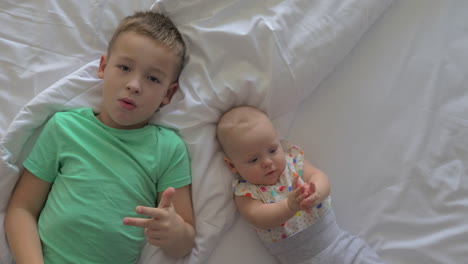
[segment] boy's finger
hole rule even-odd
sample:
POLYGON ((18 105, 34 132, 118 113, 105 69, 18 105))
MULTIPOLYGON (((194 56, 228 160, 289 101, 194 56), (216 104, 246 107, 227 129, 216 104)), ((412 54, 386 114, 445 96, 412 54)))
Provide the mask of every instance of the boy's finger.
POLYGON ((171 207, 172 205, 172 200, 174 196, 175 192, 175 189, 171 187, 168 187, 162 194, 162 196, 160 201, 158 205, 158 208, 164 208, 171 207))
POLYGON ((131 226, 139 227, 144 228, 148 228, 149 223, 148 219, 141 218, 125 217, 122 222, 123 222, 124 225, 131 226))
MULTIPOLYGON (((166 212, 160 208, 149 207, 141 206, 137 206, 136 210, 135 210, 138 214, 146 216, 152 218, 157 219, 164 218, 166 214, 166 212)), ((146 219, 144 218, 143 218, 141 219, 146 219)), ((137 217, 136 219, 138 219, 137 217)))

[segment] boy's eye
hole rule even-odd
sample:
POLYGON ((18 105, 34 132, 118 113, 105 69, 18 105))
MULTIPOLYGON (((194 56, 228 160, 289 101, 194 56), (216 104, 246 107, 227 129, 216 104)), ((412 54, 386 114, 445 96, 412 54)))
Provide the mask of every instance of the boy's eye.
POLYGON ((150 77, 149 75, 147 79, 152 82, 159 83, 160 83, 159 79, 155 77, 151 76, 150 77))
POLYGON ((130 71, 130 68, 124 65, 120 65, 119 67, 118 65, 119 69, 120 69, 124 71, 130 71))
POLYGON ((277 149, 277 148, 270 150, 271 155, 272 154, 276 153, 277 149))

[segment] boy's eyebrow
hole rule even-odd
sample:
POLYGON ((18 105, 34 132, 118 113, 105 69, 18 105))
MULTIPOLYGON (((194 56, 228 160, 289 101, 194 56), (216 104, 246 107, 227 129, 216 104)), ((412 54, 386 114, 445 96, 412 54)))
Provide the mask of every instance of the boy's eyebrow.
POLYGON ((152 72, 157 72, 163 76, 165 79, 167 76, 167 74, 163 71, 158 68, 154 67, 149 67, 149 71, 152 72))

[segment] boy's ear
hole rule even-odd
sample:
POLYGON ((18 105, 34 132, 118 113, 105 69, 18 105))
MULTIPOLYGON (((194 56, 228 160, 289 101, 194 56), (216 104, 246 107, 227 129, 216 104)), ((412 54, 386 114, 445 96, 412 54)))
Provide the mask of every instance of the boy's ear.
POLYGON ((101 57, 99 66, 97 76, 102 79, 104 78, 104 71, 107 64, 107 55, 102 55, 101 57))
POLYGON ((177 81, 173 83, 169 86, 169 87, 166 93, 166 95, 161 103, 162 105, 166 105, 169 104, 173 96, 176 92, 179 86, 178 82, 177 81))
POLYGON ((224 161, 231 172, 235 174, 237 173, 237 169, 236 169, 234 164, 229 158, 225 157, 224 156, 224 161))

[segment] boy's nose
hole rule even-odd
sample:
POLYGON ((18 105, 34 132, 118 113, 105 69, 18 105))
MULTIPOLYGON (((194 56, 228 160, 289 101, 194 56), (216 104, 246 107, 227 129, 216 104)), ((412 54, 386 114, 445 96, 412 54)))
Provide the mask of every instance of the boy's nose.
POLYGON ((141 92, 141 89, 139 81, 136 79, 132 79, 127 85, 127 90, 131 91, 133 93, 137 93, 137 94, 141 92))

